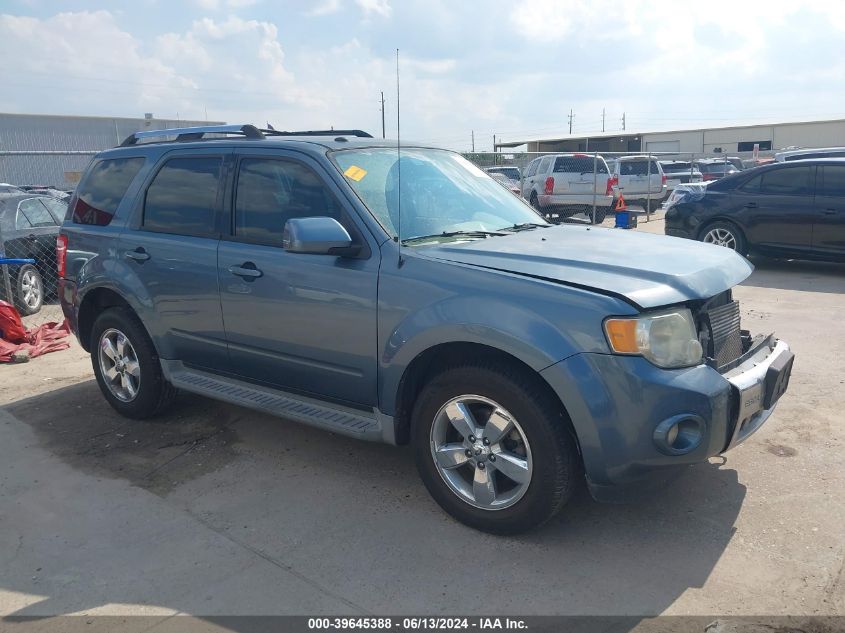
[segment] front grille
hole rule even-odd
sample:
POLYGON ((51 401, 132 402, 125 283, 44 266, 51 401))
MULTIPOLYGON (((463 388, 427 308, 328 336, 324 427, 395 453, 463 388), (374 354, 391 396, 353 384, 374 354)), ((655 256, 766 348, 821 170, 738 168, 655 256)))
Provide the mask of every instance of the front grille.
POLYGON ((699 339, 707 356, 715 360, 717 367, 722 367, 732 362, 743 353, 743 348, 740 324, 740 313, 738 301, 729 301, 723 305, 702 311, 699 316, 699 339))

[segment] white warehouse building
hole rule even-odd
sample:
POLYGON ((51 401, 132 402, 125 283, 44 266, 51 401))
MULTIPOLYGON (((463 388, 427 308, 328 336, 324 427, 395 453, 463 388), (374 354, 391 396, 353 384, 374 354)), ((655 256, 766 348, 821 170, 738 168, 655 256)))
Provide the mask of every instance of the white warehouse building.
POLYGON ((805 148, 845 146, 845 119, 809 121, 664 131, 619 131, 595 134, 587 136, 575 134, 557 138, 548 138, 502 142, 496 144, 496 151, 519 148, 529 152, 585 151, 614 152, 659 152, 713 154, 750 154, 757 144, 761 153, 768 154, 778 150, 792 147, 805 148))

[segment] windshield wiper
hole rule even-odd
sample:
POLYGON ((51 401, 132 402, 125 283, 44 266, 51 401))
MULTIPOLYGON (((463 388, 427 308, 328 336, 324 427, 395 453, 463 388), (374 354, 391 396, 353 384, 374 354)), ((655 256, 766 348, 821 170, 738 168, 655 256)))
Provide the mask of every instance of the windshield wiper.
POLYGON ((548 228, 551 224, 547 224, 533 223, 529 222, 527 223, 515 224, 512 226, 501 229, 503 231, 516 232, 526 230, 530 230, 536 228, 548 228))
POLYGON ((492 236, 502 236, 508 234, 501 231, 486 231, 472 230, 470 231, 446 231, 439 233, 428 235, 411 237, 402 240, 402 244, 406 244, 439 238, 460 236, 486 238, 492 236))

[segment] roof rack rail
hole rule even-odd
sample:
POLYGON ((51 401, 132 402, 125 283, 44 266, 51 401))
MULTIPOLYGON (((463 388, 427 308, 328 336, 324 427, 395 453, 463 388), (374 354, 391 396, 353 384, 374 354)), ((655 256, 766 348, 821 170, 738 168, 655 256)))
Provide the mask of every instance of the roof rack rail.
POLYGON ((297 131, 284 131, 265 129, 258 130, 266 136, 352 136, 362 138, 373 138, 371 134, 359 129, 321 130, 297 131))
POLYGON ((202 139, 207 134, 235 134, 254 139, 262 139, 266 137, 263 132, 253 125, 217 125, 213 126, 203 126, 142 131, 136 132, 129 136, 121 143, 121 147, 136 145, 139 140, 171 136, 176 136, 176 141, 186 141, 202 139))

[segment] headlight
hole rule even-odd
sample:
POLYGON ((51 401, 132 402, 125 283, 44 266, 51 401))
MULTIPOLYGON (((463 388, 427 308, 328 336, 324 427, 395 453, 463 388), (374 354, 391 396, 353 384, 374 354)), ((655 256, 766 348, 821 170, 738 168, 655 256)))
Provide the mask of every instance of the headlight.
POLYGON ((674 309, 644 315, 633 318, 610 318, 605 321, 605 331, 610 347, 615 353, 641 355, 656 365, 663 368, 675 368, 696 365, 702 361, 702 347, 698 339, 692 315, 688 309, 674 309))

